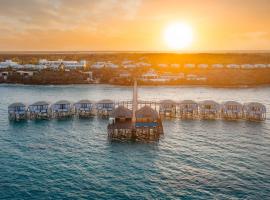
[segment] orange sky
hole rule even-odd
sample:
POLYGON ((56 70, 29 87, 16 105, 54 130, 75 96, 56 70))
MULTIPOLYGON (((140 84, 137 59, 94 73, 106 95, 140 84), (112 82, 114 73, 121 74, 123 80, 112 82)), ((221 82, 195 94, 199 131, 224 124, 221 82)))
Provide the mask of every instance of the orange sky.
POLYGON ((166 26, 173 22, 183 22, 189 24, 193 30, 194 39, 192 45, 183 50, 191 51, 228 50, 270 50, 270 0, 264 0, 146 0, 43 0, 0 0, 0 51, 41 50, 82 50, 103 51, 110 50, 125 51, 129 50, 148 51, 166 51, 170 50, 164 41, 163 34, 166 26))

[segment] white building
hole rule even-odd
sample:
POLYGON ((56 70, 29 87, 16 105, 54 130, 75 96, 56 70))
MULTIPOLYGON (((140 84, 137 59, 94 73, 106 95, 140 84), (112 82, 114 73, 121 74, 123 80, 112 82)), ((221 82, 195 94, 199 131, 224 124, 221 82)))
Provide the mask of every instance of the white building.
POLYGON ((128 63, 130 64, 126 64, 122 65, 124 68, 129 69, 136 68, 137 66, 137 64, 133 63, 128 63))
POLYGON ((158 74, 153 70, 152 69, 147 72, 143 74, 142 75, 142 79, 148 80, 151 79, 157 79, 158 78, 158 74))
POLYGON ((184 78, 184 73, 180 73, 176 74, 170 72, 166 72, 159 76, 159 78, 164 80, 165 81, 172 81, 179 80, 184 78))
POLYGON ((236 64, 228 64, 226 67, 230 69, 239 69, 240 67, 240 65, 236 64))
POLYGON ((106 64, 106 62, 101 61, 103 62, 99 61, 94 63, 91 65, 92 70, 93 69, 100 69, 105 68, 106 64))
POLYGON ((39 65, 30 64, 26 64, 22 66, 25 66, 23 67, 27 69, 42 70, 48 68, 46 65, 42 65, 38 64, 39 65))
POLYGON ((184 68, 195 68, 195 64, 186 64, 185 63, 184 68))
POLYGON ((24 67, 16 62, 11 61, 13 60, 5 60, 7 61, 0 62, 0 68, 5 68, 10 67, 19 69, 24 67))
POLYGON ((124 60, 124 62, 123 60, 121 64, 124 65, 131 64, 135 62, 132 60, 124 60))
POLYGON ((254 65, 250 64, 242 64, 241 67, 243 69, 253 69, 254 67, 254 65))
POLYGON ((32 77, 34 75, 34 71, 17 71, 15 72, 21 75, 21 76, 28 77, 32 77))
POLYGON ((113 63, 110 61, 105 61, 107 62, 103 61, 100 61, 93 63, 91 66, 92 69, 99 69, 106 68, 117 69, 119 66, 118 65, 113 63))
POLYGON ((265 64, 256 64, 255 63, 254 68, 267 68, 267 65, 265 64))
POLYGON ((113 63, 110 61, 109 61, 105 63, 105 67, 107 68, 116 69, 119 67, 118 65, 113 63))
POLYGON ((168 67, 168 64, 158 64, 158 67, 164 68, 168 67))
POLYGON ((186 75, 186 80, 197 80, 198 76, 193 74, 190 74, 186 75))
POLYGON ((9 73, 10 72, 6 72, 2 71, 1 73, 0 71, 0 78, 4 78, 2 79, 7 80, 9 73))
POLYGON ((149 67, 153 66, 149 63, 143 62, 139 62, 135 64, 139 67, 149 67))
POLYGON ((132 75, 128 72, 126 71, 122 71, 124 72, 120 72, 119 75, 120 78, 130 78, 131 76, 132 75))
POLYGON ((39 65, 44 65, 48 67, 48 68, 52 68, 57 69, 60 65, 64 65, 64 67, 68 69, 72 69, 85 68, 86 66, 86 62, 85 60, 77 61, 65 61, 61 59, 53 61, 50 61, 45 59, 41 59, 40 61, 39 59, 39 65))
POLYGON ((173 63, 175 64, 171 64, 171 67, 175 68, 179 68, 180 66, 180 64, 179 64, 173 63))
POLYGON ((208 64, 198 64, 197 67, 201 69, 205 69, 208 68, 208 64))
POLYGON ((212 64, 212 68, 216 69, 220 69, 224 68, 224 65, 222 64, 212 64))

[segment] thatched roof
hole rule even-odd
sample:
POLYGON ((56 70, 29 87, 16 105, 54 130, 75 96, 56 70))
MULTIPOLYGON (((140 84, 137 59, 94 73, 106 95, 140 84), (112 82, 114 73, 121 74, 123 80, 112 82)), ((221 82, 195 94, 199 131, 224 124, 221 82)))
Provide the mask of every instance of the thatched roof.
POLYGON ((25 104, 20 102, 15 102, 17 103, 13 103, 7 107, 9 108, 9 109, 17 107, 26 107, 26 105, 25 104))
POLYGON ((172 100, 163 100, 159 102, 161 103, 159 104, 164 105, 176 105, 176 102, 172 100))
POLYGON ((54 103, 54 105, 66 104, 70 104, 72 103, 66 100, 59 100, 61 101, 56 101, 58 102, 54 103))
POLYGON ((37 102, 36 102, 30 105, 31 106, 35 106, 46 105, 50 105, 50 103, 45 101, 39 101, 37 102))
POLYGON ((260 103, 256 102, 248 102, 250 103, 246 103, 244 106, 248 108, 250 108, 254 107, 259 108, 265 111, 266 111, 266 106, 260 103))
POLYGON ((198 103, 192 100, 184 100, 179 103, 181 104, 196 104, 198 103))
POLYGON ((113 104, 114 102, 112 100, 108 99, 104 99, 99 101, 98 100, 97 104, 113 104))
POLYGON ((136 111, 136 118, 147 118, 158 119, 159 117, 158 112, 153 109, 152 108, 148 106, 145 106, 140 109, 136 111))
POLYGON ((85 99, 79 101, 75 104, 92 104, 95 102, 85 99))
POLYGON ((219 103, 216 102, 212 100, 207 100, 200 102, 200 105, 212 105, 219 106, 219 103))
POLYGON ((227 101, 222 104, 225 106, 233 105, 237 106, 242 107, 242 104, 238 102, 234 101, 227 101))
POLYGON ((132 111, 129 109, 123 106, 120 106, 114 110, 113 115, 115 118, 132 118, 132 111))

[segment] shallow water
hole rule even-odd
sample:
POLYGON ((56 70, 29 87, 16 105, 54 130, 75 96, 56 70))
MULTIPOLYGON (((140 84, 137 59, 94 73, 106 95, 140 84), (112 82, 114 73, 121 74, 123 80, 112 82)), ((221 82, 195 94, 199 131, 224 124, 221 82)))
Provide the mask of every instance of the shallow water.
MULTIPOLYGON (((38 100, 47 100, 53 102, 62 99, 74 101, 87 98, 93 100, 108 98, 116 100, 131 99, 131 88, 102 85, 58 86, 34 86, 0 85, 0 198, 7 199, 62 199, 66 198, 77 199, 92 198, 113 199, 205 199, 209 198, 224 199, 265 199, 270 198, 270 120, 260 123, 241 121, 237 122, 215 121, 193 121, 167 120, 163 122, 165 133, 159 142, 147 144, 129 143, 110 143, 107 139, 106 127, 108 122, 100 119, 82 120, 74 119, 63 121, 52 120, 35 122, 9 123, 7 116, 7 106, 11 103, 17 101, 32 103, 38 100)), ((266 104, 268 112, 270 108, 270 87, 237 89, 225 89, 181 87, 144 87, 139 89, 139 95, 141 99, 148 100, 172 99, 177 100, 191 99, 198 100, 212 99, 221 102, 227 100, 235 100, 240 102, 257 101, 266 104)))

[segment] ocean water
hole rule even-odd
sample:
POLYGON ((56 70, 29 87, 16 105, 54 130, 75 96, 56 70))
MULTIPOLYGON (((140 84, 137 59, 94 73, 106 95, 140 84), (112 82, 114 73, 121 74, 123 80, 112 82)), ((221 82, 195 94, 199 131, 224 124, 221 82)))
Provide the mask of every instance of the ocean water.
MULTIPOLYGON (((270 120, 260 123, 241 121, 193 121, 165 120, 163 124, 165 133, 159 142, 146 144, 138 143, 110 143, 107 139, 106 128, 108 121, 94 118, 87 120, 74 119, 63 121, 53 120, 49 121, 10 123, 7 117, 7 106, 11 103, 17 101, 32 103, 38 100, 46 100, 53 102, 62 99, 74 101, 87 98, 93 100, 108 98, 116 100, 131 99, 131 88, 102 85, 52 86, 34 86, 0 85, 0 199, 270 199, 270 120)), ((150 100, 170 99, 177 100, 191 99, 196 100, 212 99, 221 102, 227 100, 235 100, 240 102, 257 101, 265 104, 270 111, 270 87, 233 89, 223 89, 196 87, 144 87, 139 89, 139 95, 141 99, 150 100)))

